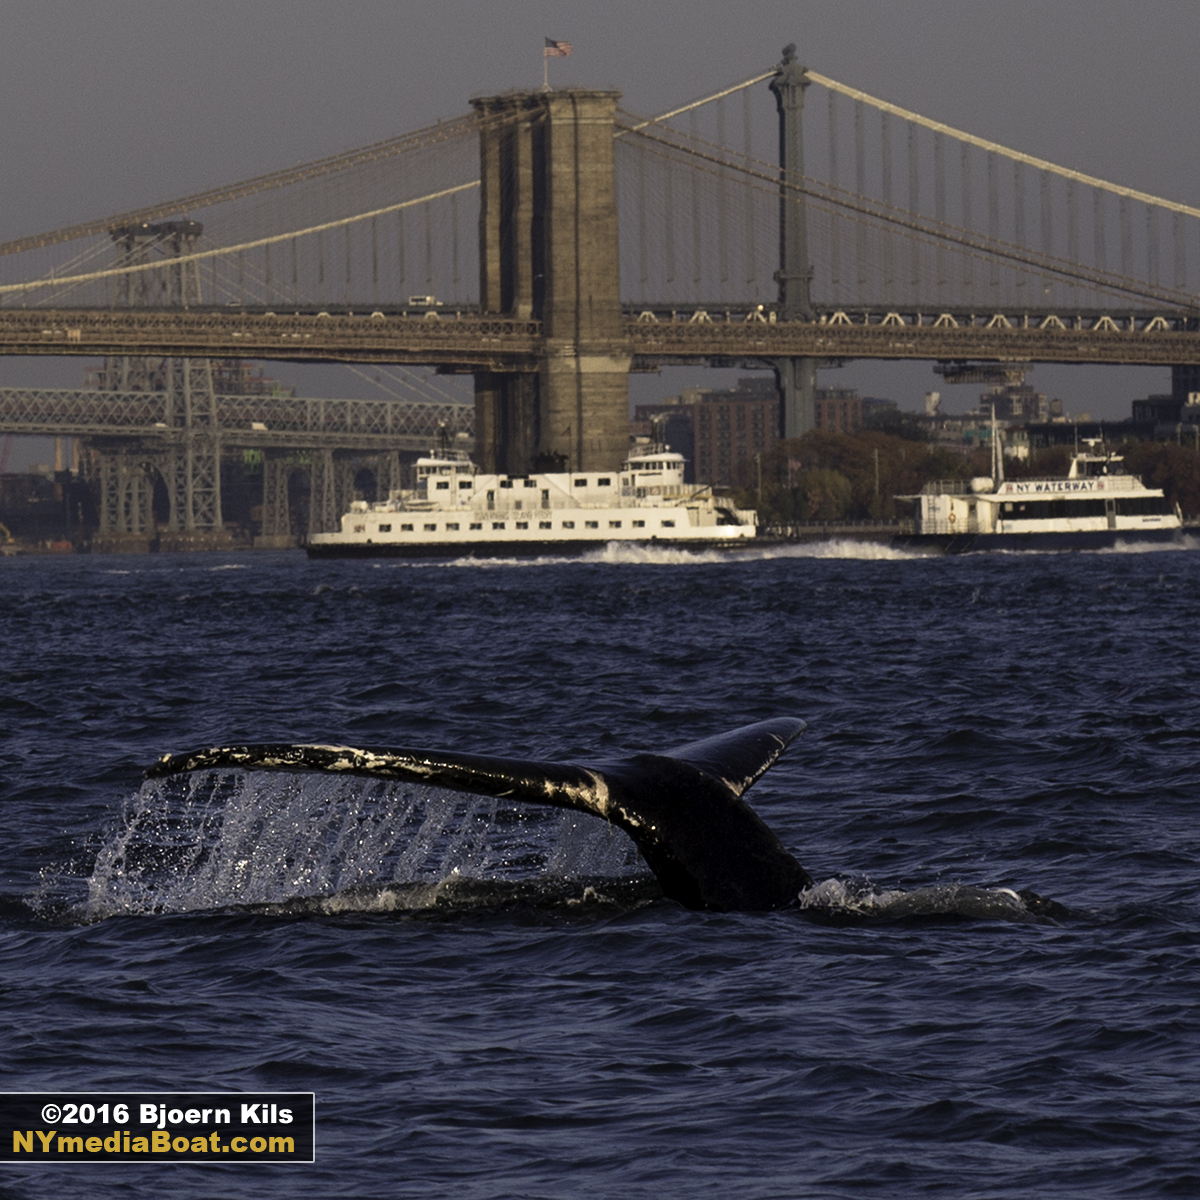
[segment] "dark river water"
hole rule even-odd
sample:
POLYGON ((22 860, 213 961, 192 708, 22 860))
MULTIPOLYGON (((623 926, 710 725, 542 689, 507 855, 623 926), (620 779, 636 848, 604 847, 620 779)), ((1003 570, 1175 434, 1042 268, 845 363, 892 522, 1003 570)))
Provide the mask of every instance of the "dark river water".
POLYGON ((315 1091, 316 1162, 290 1165, 0 1165, 0 1196, 205 1197, 1100 1197, 1200 1195, 1200 829, 1196 766, 1200 752, 1200 553, 1179 551, 927 558, 838 546, 737 559, 602 554, 588 561, 484 564, 309 563, 298 555, 91 557, 0 561, 0 1065, 5 1091, 315 1091), (142 784, 141 770, 163 752, 247 740, 413 746, 573 761, 675 745, 779 715, 803 717, 810 728, 747 797, 817 881, 817 902, 767 914, 693 913, 660 896, 622 836, 597 821, 378 784, 290 775, 200 775, 142 784), (1031 921, 1019 902, 972 914, 960 885, 1033 890, 1066 906, 1056 919, 1031 921))

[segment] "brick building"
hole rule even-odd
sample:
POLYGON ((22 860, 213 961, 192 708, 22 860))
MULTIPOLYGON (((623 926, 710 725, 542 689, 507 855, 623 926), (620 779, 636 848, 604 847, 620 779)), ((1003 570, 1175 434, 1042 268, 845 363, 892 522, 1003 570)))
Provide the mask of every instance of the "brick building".
MULTIPOLYGON (((780 438, 780 399, 773 375, 743 377, 729 390, 690 388, 657 404, 636 406, 632 429, 635 435, 650 436, 654 420, 668 446, 689 459, 687 481, 745 488, 755 485, 755 455, 767 452, 780 438)), ((856 390, 825 387, 814 392, 815 427, 849 434, 863 426, 864 402, 856 390)))
POLYGON ((689 388, 657 405, 637 405, 632 429, 635 434, 650 435, 652 419, 658 419, 663 438, 671 449, 681 453, 690 461, 686 477, 691 482, 740 487, 752 486, 755 477, 754 456, 766 452, 779 439, 780 401, 773 375, 740 378, 736 387, 728 389, 689 388))
POLYGON ((849 434, 863 426, 863 403, 858 393, 852 389, 832 388, 819 388, 814 390, 814 414, 816 428, 849 434))

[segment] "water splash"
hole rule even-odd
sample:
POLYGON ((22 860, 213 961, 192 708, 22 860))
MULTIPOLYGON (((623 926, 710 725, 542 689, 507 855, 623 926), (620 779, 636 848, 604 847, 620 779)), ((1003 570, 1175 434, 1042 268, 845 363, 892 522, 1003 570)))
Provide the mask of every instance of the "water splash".
POLYGON ((1200 538, 1192 534, 1184 533, 1176 540, 1167 542, 1139 541, 1118 542, 1115 546, 1099 548, 1091 553, 1113 555, 1125 555, 1200 550, 1200 538))
POLYGON ((797 543, 756 551, 754 556, 764 559, 792 558, 835 559, 849 559, 871 561, 910 561, 937 556, 924 549, 908 546, 902 547, 893 545, 888 541, 848 538, 831 538, 797 543))
POLYGON ((937 884, 908 891, 897 889, 877 891, 869 884, 843 881, 831 877, 800 893, 799 908, 827 917, 893 919, 916 917, 954 916, 1025 923, 1043 919, 1028 907, 1021 895, 1008 888, 983 888, 959 883, 937 884))
POLYGON ((410 560, 375 565, 376 569, 426 569, 471 568, 482 570, 502 568, 539 568, 580 564, 685 566, 769 561, 780 559, 841 559, 906 561, 936 556, 933 552, 912 548, 899 548, 885 542, 845 538, 759 545, 750 539, 744 545, 721 550, 674 548, 659 544, 624 542, 609 542, 578 554, 569 555, 461 557, 444 559, 410 560))
POLYGON ((89 879, 83 916, 92 920, 113 915, 201 911, 230 906, 286 907, 318 899, 328 911, 418 906, 438 901, 448 880, 531 885, 550 878, 631 878, 641 873, 632 841, 599 818, 561 810, 517 807, 499 801, 395 782, 231 771, 207 771, 147 782, 126 803, 120 823, 101 848, 89 879))
POLYGON ((794 559, 908 560, 927 556, 920 551, 894 547, 887 542, 846 538, 831 538, 809 541, 758 545, 754 542, 725 550, 686 550, 632 543, 609 543, 605 548, 583 556, 582 561, 622 564, 627 563, 674 565, 721 563, 739 563, 794 559))

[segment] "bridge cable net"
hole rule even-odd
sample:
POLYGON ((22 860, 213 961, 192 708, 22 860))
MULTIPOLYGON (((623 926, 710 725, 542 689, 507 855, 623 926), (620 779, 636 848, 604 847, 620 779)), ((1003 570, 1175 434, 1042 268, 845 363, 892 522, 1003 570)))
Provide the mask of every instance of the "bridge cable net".
POLYGON ((433 297, 446 309, 474 305, 478 288, 478 141, 481 119, 474 114, 382 143, 183 198, 0 244, 0 305, 36 307, 235 307, 302 310, 389 310, 407 306, 412 297, 433 297))
MULTIPOLYGON (((823 310, 845 307, 1005 311, 1196 309, 1200 280, 1200 210, 1111 184, 980 139, 809 71, 805 121, 806 171, 795 191, 805 199, 814 304, 823 310)), ((0 304, 27 306, 216 306, 386 309, 403 306, 415 295, 466 307, 477 295, 478 137, 482 117, 475 114, 367 147, 174 201, 0 245, 0 304)), ((652 119, 620 112, 616 148, 623 292, 629 302, 716 310, 770 303, 777 294, 780 168, 766 154, 776 143, 774 105, 763 74, 652 119)))
MULTIPOLYGON (((1040 160, 922 117, 810 72, 808 78, 827 87, 809 88, 805 108, 805 172, 794 192, 804 199, 816 309, 979 311, 1015 313, 1189 311, 1200 310, 1200 211, 1040 160)), ((775 298, 779 239, 780 168, 757 148, 777 145, 774 104, 767 89, 748 90, 759 78, 656 120, 620 112, 617 149, 623 291, 629 302, 657 308, 681 306, 710 315, 775 298)))

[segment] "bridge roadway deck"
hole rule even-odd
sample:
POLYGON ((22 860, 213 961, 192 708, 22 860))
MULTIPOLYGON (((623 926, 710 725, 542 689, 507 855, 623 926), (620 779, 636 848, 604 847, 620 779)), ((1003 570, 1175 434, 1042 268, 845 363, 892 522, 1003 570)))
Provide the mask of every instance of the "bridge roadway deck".
MULTIPOLYGON (((627 319, 623 335, 604 348, 610 354, 630 356, 636 368, 662 364, 797 357, 1131 364, 1200 364, 1200 336, 1194 315, 1180 314, 1128 316, 1096 314, 1066 317, 998 313, 961 316, 881 311, 825 314, 816 322, 728 319, 627 319)), ((452 371, 535 371, 547 350, 539 322, 476 314, 441 316, 255 313, 176 310, 0 309, 0 355, 157 355, 295 361, 375 362, 434 365, 452 371)))

